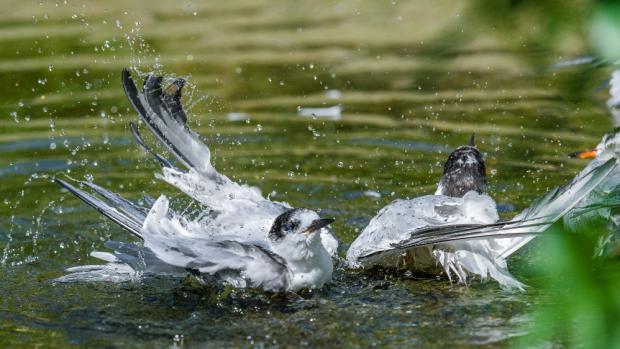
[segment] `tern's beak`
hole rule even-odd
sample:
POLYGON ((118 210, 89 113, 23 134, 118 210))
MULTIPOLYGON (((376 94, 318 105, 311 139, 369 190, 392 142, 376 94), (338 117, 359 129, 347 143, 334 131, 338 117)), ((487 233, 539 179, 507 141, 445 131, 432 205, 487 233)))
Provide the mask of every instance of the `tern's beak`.
POLYGON ((574 158, 585 159, 589 159, 593 158, 597 156, 597 150, 595 149, 591 149, 589 150, 579 151, 569 154, 569 157, 574 158))
POLYGON ((335 221, 335 219, 327 218, 325 219, 319 219, 312 222, 303 232, 304 233, 313 233, 319 231, 320 229, 329 225, 335 221))

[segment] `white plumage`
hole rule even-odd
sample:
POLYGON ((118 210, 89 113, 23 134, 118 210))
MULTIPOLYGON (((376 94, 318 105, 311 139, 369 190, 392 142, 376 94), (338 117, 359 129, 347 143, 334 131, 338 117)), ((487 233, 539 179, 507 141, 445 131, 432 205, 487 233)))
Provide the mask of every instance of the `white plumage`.
MULTIPOLYGON (((616 169, 594 190, 581 200, 574 210, 564 217, 564 224, 569 230, 580 232, 590 229, 594 226, 606 226, 610 233, 602 237, 599 254, 605 253, 609 248, 616 248, 612 242, 617 241, 620 230, 620 213, 617 208, 620 204, 620 169, 616 169)), ((601 141, 594 149, 574 153, 570 156, 581 158, 594 158, 578 176, 575 180, 579 178, 601 164, 612 159, 620 159, 620 128, 616 128, 613 132, 604 135, 601 141)), ((609 97, 607 101, 607 106, 616 126, 620 124, 620 69, 612 72, 609 84, 609 97)))
POLYGON ((612 116, 615 126, 620 126, 620 68, 612 72, 609 84, 609 97, 606 103, 609 110, 612 116))
POLYGON ((490 277, 498 281, 504 286, 521 288, 522 284, 513 278, 508 272, 505 260, 498 258, 498 247, 493 239, 468 241, 457 241, 428 245, 406 250, 394 249, 394 246, 406 241, 413 232, 439 226, 470 224, 491 224, 499 220, 495 202, 487 195, 470 191, 461 198, 441 195, 429 195, 407 200, 397 200, 383 208, 372 220, 353 243, 347 254, 347 259, 352 265, 368 267, 376 265, 389 266, 403 264, 413 270, 429 273, 443 273, 450 278, 454 275, 460 283, 467 283, 468 275, 476 275, 483 279, 490 277), (359 258, 377 253, 373 258, 359 258), (391 253, 379 253, 383 251, 391 251, 391 253))
POLYGON ((93 256, 109 263, 68 269, 69 274, 56 280, 63 282, 83 280, 94 281, 123 281, 138 277, 140 273, 181 275, 188 269, 215 276, 237 287, 253 287, 273 291, 321 287, 331 279, 333 267, 331 257, 337 250, 338 242, 328 228, 332 219, 320 219, 316 212, 306 209, 293 209, 288 203, 270 201, 262 196, 258 188, 236 183, 214 169, 210 161, 210 151, 197 134, 187 126, 187 117, 181 106, 180 93, 185 80, 177 79, 172 84, 172 93, 164 92, 161 78, 150 75, 145 82, 144 93, 138 91, 127 70, 123 72, 123 82, 127 96, 143 121, 164 146, 188 169, 184 172, 146 146, 135 125, 131 124, 132 131, 137 141, 163 165, 163 171, 158 176, 210 209, 195 219, 187 218, 171 209, 168 198, 162 194, 149 208, 141 207, 92 183, 82 182, 95 196, 60 179, 55 180, 78 197, 121 226, 144 240, 144 246, 114 242, 110 243, 113 253, 95 252, 93 256))
MULTIPOLYGON (((463 197, 453 197, 442 195, 429 195, 407 200, 397 200, 380 210, 351 245, 346 258, 352 267, 401 266, 414 270, 447 275, 451 280, 454 275, 459 282, 466 284, 472 276, 482 279, 492 278, 504 287, 521 289, 524 285, 508 273, 506 259, 516 251, 560 218, 589 193, 616 168, 616 158, 598 164, 588 171, 583 173, 567 186, 552 190, 510 221, 500 223, 495 203, 488 195, 469 190, 463 197)), ((456 168, 448 175, 463 174, 458 162, 456 168)), ((462 191, 448 188, 439 188, 455 192, 462 191)), ((454 167, 447 162, 446 170, 454 167)), ((477 181, 467 180, 461 183, 473 183, 477 181)))

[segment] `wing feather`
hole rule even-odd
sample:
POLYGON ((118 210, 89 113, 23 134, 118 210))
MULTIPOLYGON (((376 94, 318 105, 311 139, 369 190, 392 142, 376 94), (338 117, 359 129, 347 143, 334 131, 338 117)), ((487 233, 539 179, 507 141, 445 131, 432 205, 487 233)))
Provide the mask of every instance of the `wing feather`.
POLYGON ((98 190, 102 190, 110 200, 120 206, 114 207, 102 200, 76 187, 61 179, 54 178, 55 182, 63 187, 76 196, 81 200, 129 232, 142 239, 141 230, 144 214, 141 210, 130 205, 126 200, 122 199, 117 195, 106 190, 91 183, 85 182, 81 183, 93 188, 98 188, 98 190))
POLYGON ((614 158, 597 167, 577 180, 559 188, 554 188, 510 221, 487 224, 471 224, 449 225, 430 227, 411 232, 408 239, 392 244, 390 249, 381 250, 360 256, 359 259, 377 258, 384 253, 394 254, 394 250, 406 250, 419 247, 465 240, 484 239, 499 239, 514 238, 507 245, 497 252, 498 256, 503 259, 509 256, 537 235, 543 232, 573 208, 583 197, 596 188, 598 184, 606 178, 616 166, 616 159, 614 158))
POLYGON ((289 283, 290 277, 290 272, 284 259, 272 252, 260 242, 244 241, 243 242, 230 239, 225 236, 199 236, 187 230, 183 218, 169 211, 169 205, 167 197, 163 196, 158 199, 144 225, 143 233, 146 247, 153 251, 158 258, 173 266, 196 269, 202 273, 220 275, 226 275, 227 279, 233 278, 239 287, 247 286, 261 288, 274 291, 285 289, 289 283))

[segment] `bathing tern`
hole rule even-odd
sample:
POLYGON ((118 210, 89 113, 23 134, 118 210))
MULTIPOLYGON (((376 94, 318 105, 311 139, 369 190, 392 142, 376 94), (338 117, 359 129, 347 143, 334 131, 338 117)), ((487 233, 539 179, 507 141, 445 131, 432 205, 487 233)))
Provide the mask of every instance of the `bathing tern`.
MULTIPOLYGON (((615 169, 611 174, 577 204, 574 209, 564 217, 564 225, 569 231, 578 232, 583 232, 595 230, 599 228, 606 230, 609 234, 602 234, 597 255, 601 255, 611 252, 617 254, 618 241, 620 233, 620 181, 620 169, 615 169)), ((620 155, 620 128, 616 128, 613 132, 605 135, 602 140, 595 148, 570 154, 572 158, 593 159, 576 178, 577 180, 588 171, 611 159, 618 159, 620 155)))
POLYGON ((129 124, 135 140, 156 158, 162 166, 162 173, 156 175, 185 193, 198 202, 208 207, 198 218, 192 219, 172 210, 168 197, 162 195, 156 200, 144 197, 145 208, 91 182, 81 180, 76 187, 67 181, 56 178, 57 183, 108 218, 143 241, 143 245, 113 241, 105 243, 113 252, 94 251, 91 255, 108 263, 68 268, 69 274, 59 278, 59 282, 80 281, 121 281, 138 277, 144 274, 163 274, 184 275, 187 270, 209 278, 213 277, 239 288, 251 287, 272 291, 290 291, 319 288, 331 280, 333 268, 332 257, 336 252, 338 243, 328 227, 334 219, 322 218, 311 209, 295 208, 284 202, 272 201, 262 196, 257 188, 237 183, 220 173, 212 166, 210 149, 188 125, 188 119, 181 103, 181 92, 186 80, 179 78, 165 85, 162 77, 149 74, 144 83, 143 92, 138 90, 128 70, 122 70, 122 81, 126 95, 142 121, 161 143, 187 170, 182 170, 147 146, 134 123, 129 124))
MULTIPOLYGON (((590 230, 594 227, 601 227, 607 230, 610 234, 603 234, 597 254, 601 255, 608 253, 618 254, 618 240, 620 236, 620 195, 620 170, 616 169, 593 191, 580 201, 576 208, 564 217, 565 226, 570 230, 575 231, 590 230)), ((620 157, 620 126, 604 136, 601 141, 595 148, 576 152, 569 154, 570 157, 582 159, 593 159, 581 173, 585 173, 593 168, 610 159, 620 157)), ((606 103, 609 113, 617 126, 620 119, 620 70, 614 70, 609 81, 609 97, 606 103)))
POLYGON ((509 274, 506 261, 508 257, 563 216, 616 168, 616 158, 609 159, 594 166, 564 187, 553 189, 511 220, 499 221, 496 204, 492 198, 485 193, 486 181, 486 168, 482 153, 475 147, 473 135, 469 145, 459 147, 450 154, 444 166, 444 171, 435 195, 427 195, 408 200, 399 199, 382 208, 351 245, 347 253, 347 260, 352 267, 370 268, 374 266, 403 267, 416 271, 446 275, 451 281, 454 276, 459 283, 467 284, 472 277, 483 279, 492 278, 506 288, 522 289, 524 285, 509 274))

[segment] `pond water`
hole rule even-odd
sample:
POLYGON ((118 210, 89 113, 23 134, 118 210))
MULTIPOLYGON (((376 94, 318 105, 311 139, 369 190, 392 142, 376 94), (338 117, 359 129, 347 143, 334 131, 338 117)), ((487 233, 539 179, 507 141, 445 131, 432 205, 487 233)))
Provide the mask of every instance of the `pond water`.
POLYGON ((488 162, 489 191, 509 218, 552 187, 565 183, 586 164, 566 157, 566 153, 595 145, 612 124, 603 106, 604 92, 595 88, 605 74, 588 68, 550 69, 552 62, 584 52, 580 36, 570 36, 571 44, 553 50, 522 44, 520 36, 484 29, 467 2, 435 1, 429 9, 427 2, 279 2, 240 0, 204 3, 157 1, 138 3, 115 0, 97 3, 20 2, 0 20, 0 152, 0 347, 195 347, 444 346, 506 347, 525 332, 537 303, 536 278, 527 268, 541 256, 535 244, 510 260, 512 273, 531 286, 525 294, 502 291, 496 284, 475 282, 469 287, 411 275, 351 272, 337 266, 332 284, 319 291, 302 294, 302 299, 195 285, 188 279, 151 279, 125 284, 52 284, 66 267, 95 262, 89 252, 103 249, 106 239, 135 240, 53 183, 45 176, 65 173, 76 179, 88 178, 129 198, 175 192, 153 177, 159 166, 132 141, 128 123, 136 118, 120 86, 121 67, 188 77, 189 86, 185 102, 191 114, 191 126, 205 137, 213 152, 215 167, 238 181, 260 187, 263 193, 297 207, 312 207, 337 218, 334 229, 342 244, 341 255, 377 210, 394 199, 433 193, 449 150, 468 142, 473 131, 488 162), (303 116, 305 108, 325 108, 315 116, 303 116))

